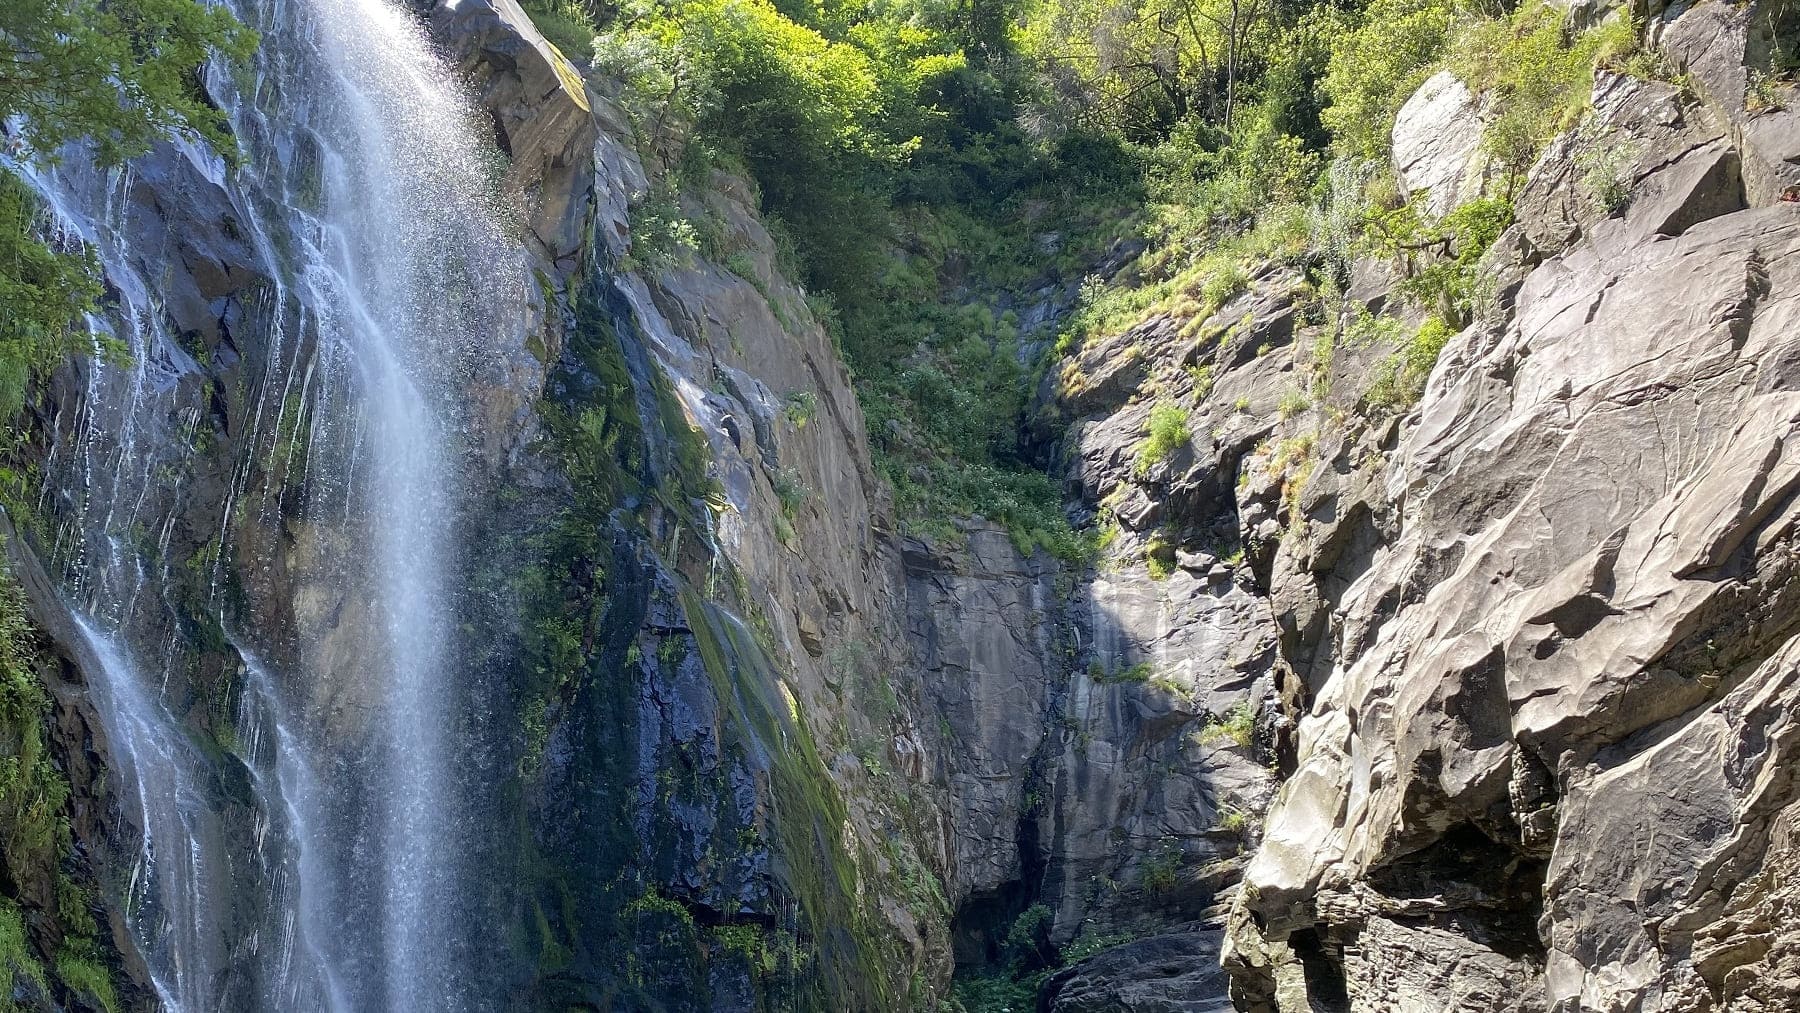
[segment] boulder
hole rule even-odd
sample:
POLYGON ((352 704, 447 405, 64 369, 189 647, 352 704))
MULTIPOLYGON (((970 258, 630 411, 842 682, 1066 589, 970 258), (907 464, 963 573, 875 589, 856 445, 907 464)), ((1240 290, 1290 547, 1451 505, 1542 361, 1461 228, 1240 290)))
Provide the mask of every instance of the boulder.
POLYGON ((1400 109, 1392 131, 1392 153, 1394 166, 1406 191, 1426 193, 1425 205, 1433 216, 1443 216, 1463 201, 1478 194, 1481 180, 1477 176, 1483 127, 1479 99, 1451 72, 1445 69, 1428 78, 1400 109))

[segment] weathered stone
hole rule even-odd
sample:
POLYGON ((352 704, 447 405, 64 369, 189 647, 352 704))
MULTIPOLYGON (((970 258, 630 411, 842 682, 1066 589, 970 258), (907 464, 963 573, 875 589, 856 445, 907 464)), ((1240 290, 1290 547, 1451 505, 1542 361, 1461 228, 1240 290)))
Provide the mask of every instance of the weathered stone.
POLYGON ((1433 215, 1442 216, 1479 191, 1479 154, 1484 128, 1480 114, 1480 103, 1458 77, 1446 69, 1427 79, 1399 110, 1392 132, 1393 165, 1407 191, 1425 191, 1425 206, 1433 215))
POLYGON ((1226 978, 1218 959, 1220 929, 1195 926, 1187 931, 1151 936, 1104 951, 1054 975, 1046 987, 1046 1008, 1052 1013, 1227 1013, 1235 1008, 1228 995, 1226 978))

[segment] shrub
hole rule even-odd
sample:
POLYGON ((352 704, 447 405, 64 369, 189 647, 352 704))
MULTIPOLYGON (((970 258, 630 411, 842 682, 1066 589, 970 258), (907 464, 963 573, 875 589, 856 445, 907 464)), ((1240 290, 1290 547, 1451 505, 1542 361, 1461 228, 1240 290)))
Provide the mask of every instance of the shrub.
POLYGON ((1392 354, 1378 366, 1375 378, 1363 399, 1365 406, 1377 413, 1404 410, 1416 404, 1423 392, 1425 383, 1444 346, 1455 333, 1441 317, 1433 316, 1427 318, 1403 348, 1392 354))
POLYGON ((1311 402, 1304 392, 1296 388, 1289 388, 1283 395, 1278 405, 1278 414, 1283 421, 1310 408, 1311 402))
POLYGON ((1581 185, 1591 200, 1610 217, 1621 214, 1628 208, 1632 198, 1630 172, 1640 152, 1632 144, 1598 144, 1584 150, 1577 160, 1577 167, 1582 170, 1581 185))
POLYGON ((1373 0, 1365 10, 1361 24, 1333 40, 1328 71, 1322 86, 1331 103, 1321 114, 1342 154, 1360 158, 1386 161, 1392 125, 1399 108, 1423 82, 1447 47, 1454 9, 1442 0, 1373 0))
POLYGON ((1097 660, 1089 665, 1089 675, 1095 681, 1103 684, 1122 683, 1146 683, 1155 675, 1155 668, 1152 662, 1138 662, 1116 672, 1110 672, 1097 660))
POLYGON ((1085 925, 1077 936, 1061 953, 1061 959, 1064 966, 1072 965, 1090 957, 1133 941, 1137 937, 1130 932, 1102 933, 1096 931, 1092 925, 1085 925))
POLYGON ((1619 19, 1573 35, 1569 30, 1567 11, 1540 1, 1524 5, 1510 17, 1477 23, 1458 37, 1453 67, 1473 90, 1493 96, 1500 112, 1485 131, 1483 146, 1508 174, 1510 186, 1530 168, 1545 143, 1575 123, 1586 107, 1593 85, 1593 72, 1597 63, 1622 60, 1636 47, 1636 32, 1628 19, 1619 19))
POLYGON ((1141 882, 1146 892, 1153 894, 1167 893, 1177 885, 1183 857, 1179 848, 1172 845, 1166 845, 1161 849, 1143 861, 1141 875, 1141 882))
POLYGON ((1139 449, 1134 466, 1135 473, 1141 477, 1147 474, 1150 469, 1168 459, 1176 450, 1190 443, 1189 424, 1189 411, 1177 405, 1160 401, 1151 408, 1149 416, 1148 436, 1139 449))
POLYGON ((1475 308, 1480 279, 1477 263, 1513 220, 1514 209, 1510 201, 1492 196, 1467 201, 1436 222, 1428 221, 1416 202, 1409 202, 1392 211, 1371 212, 1364 242, 1368 250, 1400 260, 1409 274, 1396 289, 1412 303, 1459 322, 1465 322, 1475 308))
POLYGON ((1236 705, 1226 715, 1210 717, 1199 734, 1199 740, 1204 746, 1227 741, 1241 748, 1249 747, 1254 737, 1255 710, 1247 700, 1236 705))
POLYGON ((1049 932, 1053 919, 1053 913, 1046 905, 1039 903, 1027 907, 1011 924, 1004 940, 1004 949, 1012 960, 1023 966, 1041 966, 1048 963, 1052 950, 1049 940, 1049 932))
POLYGON ((592 56, 596 38, 599 33, 595 20, 587 8, 576 0, 523 0, 522 6, 542 35, 567 58, 586 60, 592 56))
POLYGON ((1160 581, 1166 579, 1173 574, 1175 567, 1175 547, 1159 535, 1150 539, 1145 548, 1145 562, 1148 574, 1152 580, 1160 581))
POLYGON ((39 203, 11 172, 0 168, 0 305, 7 309, 0 317, 0 423, 9 422, 23 408, 29 383, 87 343, 78 332, 85 313, 91 311, 100 293, 97 264, 89 252, 64 252, 52 249, 36 237, 39 203))
POLYGON ((798 429, 803 429, 817 416, 817 399, 813 392, 802 390, 790 394, 786 401, 784 413, 788 420, 798 429))
POLYGON ((811 497, 812 493, 798 468, 786 467, 773 474, 771 481, 783 513, 791 519, 811 497))
POLYGON ((913 146, 889 141, 880 128, 886 110, 880 70, 863 50, 791 20, 766 0, 680 0, 665 6, 635 5, 622 14, 617 27, 596 46, 597 61, 629 82, 627 105, 637 122, 660 136, 670 131, 669 110, 747 170, 760 188, 763 209, 796 245, 807 280, 841 298, 864 291, 877 272, 879 242, 889 234, 883 172, 903 159, 913 146))

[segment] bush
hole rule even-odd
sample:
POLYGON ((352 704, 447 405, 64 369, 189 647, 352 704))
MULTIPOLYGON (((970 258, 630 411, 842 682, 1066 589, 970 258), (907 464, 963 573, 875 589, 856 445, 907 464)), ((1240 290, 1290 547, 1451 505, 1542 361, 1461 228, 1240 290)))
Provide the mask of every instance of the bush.
POLYGON ((591 58, 599 31, 594 16, 585 5, 577 0, 522 0, 521 5, 541 34, 567 58, 585 60, 591 58))
POLYGON ((1403 348, 1392 354, 1378 366, 1375 378, 1362 400, 1364 405, 1374 413, 1390 413, 1404 410, 1417 403, 1423 392, 1425 383, 1443 348, 1455 332, 1441 317, 1433 316, 1427 318, 1403 348))
POLYGON ((84 314, 91 312, 100 293, 97 263, 88 251, 65 252, 53 249, 37 238, 38 201, 10 171, 0 169, 0 305, 7 309, 0 317, 0 425, 13 419, 23 407, 30 382, 70 355, 91 345, 82 328, 84 314))
POLYGON ((840 298, 863 295, 877 271, 880 247, 889 234, 886 173, 906 157, 913 145, 889 141, 881 128, 886 112, 881 70, 862 49, 789 19, 765 0, 683 0, 663 6, 633 6, 622 14, 619 27, 596 45, 596 61, 629 82, 627 105, 639 125, 660 136, 687 121, 693 133, 743 165, 760 189, 763 209, 795 243, 806 279, 840 298))
POLYGON ((1514 208, 1508 200, 1485 196, 1465 203, 1434 223, 1427 220, 1416 202, 1409 202, 1392 211, 1370 213, 1364 245, 1367 250, 1402 261, 1409 275, 1396 289, 1411 302, 1459 324, 1466 322, 1475 310, 1480 280, 1477 264, 1513 220, 1514 208))
POLYGON ((1053 920, 1053 912, 1044 904, 1038 903, 1026 908, 1010 926, 1004 941, 1004 949, 1016 966, 1027 969, 1047 965, 1053 953, 1049 938, 1049 933, 1053 920))
POLYGON ((1141 883, 1146 892, 1153 894, 1163 894, 1173 889, 1179 881, 1179 874, 1183 861, 1183 855, 1178 847, 1167 845, 1143 861, 1141 869, 1141 883))
POLYGON ((1569 30, 1569 12, 1540 1, 1523 6, 1510 17, 1478 23, 1459 36, 1452 64, 1457 74, 1475 91, 1493 96, 1500 114, 1489 124, 1483 139, 1484 148, 1507 173, 1510 187, 1529 170, 1545 144, 1578 120, 1591 96, 1595 64, 1621 59, 1636 47, 1636 33, 1628 19, 1615 20, 1574 36, 1569 30))
POLYGON ((1202 728, 1199 738, 1202 744, 1212 744, 1220 742, 1229 742, 1240 748, 1248 748, 1253 740, 1255 720, 1255 710, 1247 700, 1234 706, 1227 714, 1210 718, 1202 728))
POLYGON ((1386 161, 1392 127, 1398 110, 1426 78, 1447 47, 1454 9, 1442 0, 1373 0, 1364 12, 1361 24, 1333 39, 1328 70, 1323 86, 1330 103, 1321 116, 1342 155, 1386 161))
POLYGON ((1189 444, 1189 412, 1180 406, 1159 400, 1150 410, 1147 439, 1140 447, 1134 465, 1134 471, 1140 476, 1147 474, 1150 469, 1166 460, 1178 449, 1189 444))
POLYGON ((1610 217, 1622 214, 1629 206, 1632 198, 1630 173, 1639 154, 1634 144, 1597 144, 1585 150, 1577 159, 1577 167, 1582 170, 1581 184, 1590 199, 1610 217))

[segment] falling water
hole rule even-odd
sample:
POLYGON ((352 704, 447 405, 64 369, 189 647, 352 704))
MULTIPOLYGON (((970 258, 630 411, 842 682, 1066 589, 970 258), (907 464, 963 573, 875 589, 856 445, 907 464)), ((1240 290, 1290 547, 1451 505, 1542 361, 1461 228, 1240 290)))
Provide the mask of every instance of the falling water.
POLYGON ((205 369, 166 329, 154 277, 158 257, 128 213, 134 170, 99 172, 74 159, 36 180, 63 225, 98 250, 119 305, 95 325, 130 348, 129 365, 90 365, 77 419, 62 419, 47 476, 65 587, 84 635, 101 713, 130 800, 126 822, 142 832, 127 909, 164 1005, 172 1009, 473 1010, 491 1005, 477 955, 490 928, 471 916, 470 779, 455 738, 479 678, 446 649, 459 611, 458 529, 474 491, 478 414, 467 405, 492 363, 518 344, 525 263, 492 199, 493 154, 472 128, 466 102, 401 0, 232 0, 236 13, 264 39, 253 69, 216 67, 209 77, 245 150, 241 169, 185 147, 186 171, 225 184, 232 223, 270 281, 241 321, 262 361, 244 364, 249 432, 234 433, 228 488, 207 567, 208 602, 241 663, 230 753, 248 780, 244 798, 216 785, 219 760, 185 730, 183 710, 195 704, 180 631, 167 604, 179 576, 165 559, 172 536, 199 495, 184 487, 202 424, 192 391, 205 369), (241 607, 227 608, 229 577, 243 583, 241 607))

